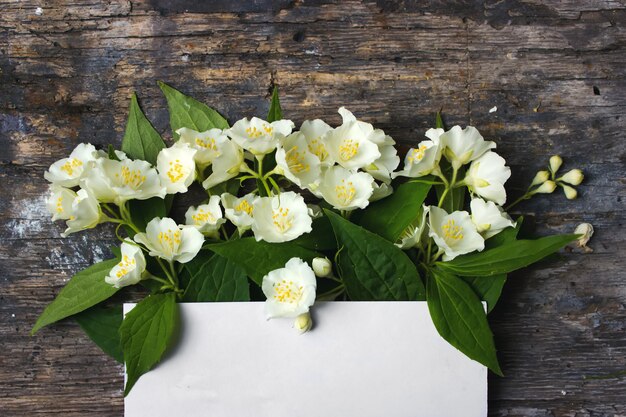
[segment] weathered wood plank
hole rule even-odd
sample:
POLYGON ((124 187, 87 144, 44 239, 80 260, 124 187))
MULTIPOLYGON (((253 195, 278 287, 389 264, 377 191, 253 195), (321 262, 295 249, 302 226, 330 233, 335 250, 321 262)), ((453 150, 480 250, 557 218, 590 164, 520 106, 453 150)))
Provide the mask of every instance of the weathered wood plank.
POLYGON ((110 254, 108 247, 116 241, 109 228, 60 240, 61 225, 51 225, 44 207, 44 169, 83 140, 99 145, 121 143, 129 95, 136 90, 149 117, 166 137, 170 137, 167 112, 155 80, 164 80, 217 108, 232 121, 245 115, 265 115, 270 85, 279 84, 285 113, 298 124, 306 118, 321 117, 338 124, 337 107, 344 105, 385 130, 404 145, 417 142, 432 123, 433 113, 442 107, 449 125, 472 123, 493 140, 512 167, 511 194, 521 193, 528 179, 555 153, 563 154, 566 168, 581 167, 587 176, 578 200, 569 202, 560 192, 519 206, 537 226, 537 233, 569 232, 582 220, 595 225, 592 254, 564 253, 563 258, 511 276, 502 301, 491 316, 506 378, 490 379, 490 416, 626 416, 625 379, 613 374, 626 370, 626 308, 624 215, 625 181, 624 111, 626 104, 626 5, 620 1, 470 2, 370 1, 333 3, 322 1, 92 1, 51 0, 46 2, 0 0, 0 243, 0 341, 0 415, 122 415, 122 368, 100 353, 72 322, 63 322, 31 337, 27 334, 38 313, 73 273, 110 254))

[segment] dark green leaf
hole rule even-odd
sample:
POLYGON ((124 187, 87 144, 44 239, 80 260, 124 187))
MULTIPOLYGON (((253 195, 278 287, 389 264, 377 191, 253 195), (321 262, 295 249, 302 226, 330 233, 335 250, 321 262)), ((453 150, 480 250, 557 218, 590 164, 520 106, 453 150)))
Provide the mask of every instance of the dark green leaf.
POLYGON ((212 128, 227 129, 229 126, 225 118, 220 115, 217 111, 194 99, 183 94, 177 90, 162 82, 157 82, 163 92, 167 100, 170 117, 170 123, 175 141, 180 137, 176 132, 179 128, 186 127, 201 132, 207 131, 212 128))
POLYGON ((146 200, 131 200, 128 202, 132 220, 136 227, 145 232, 146 224, 156 217, 162 218, 167 215, 166 205, 165 200, 158 197, 154 197, 146 200))
POLYGON ((300 258, 310 263, 312 259, 321 255, 315 252, 289 242, 281 243, 271 243, 263 241, 255 241, 255 239, 250 237, 214 244, 205 245, 206 248, 234 262, 243 268, 251 279, 260 285, 264 276, 271 271, 279 268, 283 268, 289 259, 296 257, 300 258))
POLYGON ((360 225, 391 242, 396 242, 406 228, 416 219, 424 201, 432 185, 420 183, 408 182, 397 187, 393 194, 386 198, 378 201, 371 204, 364 210, 359 222, 360 225))
POLYGON ((108 157, 109 159, 119 161, 119 159, 115 152, 115 147, 114 149, 113 145, 109 144, 108 147, 108 152, 107 150, 108 157))
POLYGON ((523 222, 523 217, 520 216, 517 220, 516 227, 509 227, 503 230, 499 233, 491 237, 485 241, 485 250, 491 249, 506 243, 510 242, 515 241, 523 222))
POLYGON ((184 295, 183 300, 187 302, 214 302, 249 301, 250 299, 248 279, 245 271, 234 262, 217 254, 210 258, 192 275, 184 295))
POLYGON ((122 304, 111 307, 94 306, 74 316, 74 318, 85 332, 95 344, 101 348, 104 352, 112 357, 118 362, 123 363, 123 354, 120 341, 119 332, 119 328, 123 319, 122 304))
POLYGON ((119 290, 103 281, 109 272, 118 262, 115 258, 95 264, 73 276, 63 289, 62 289, 53 302, 48 305, 36 322, 31 332, 33 334, 43 327, 60 320, 78 313, 103 301, 109 298, 119 290))
POLYGON ((487 302, 488 313, 492 311, 501 295, 502 290, 507 278, 506 274, 501 274, 499 275, 484 277, 461 277, 466 282, 467 282, 481 300, 487 302))
POLYGON ((464 276, 488 276, 508 273, 534 263, 555 252, 579 236, 578 235, 560 235, 550 236, 534 240, 519 240, 507 243, 492 249, 460 256, 448 262, 437 262, 438 266, 442 269, 454 274, 464 276))
POLYGON ((430 315, 436 328, 441 336, 453 346, 470 358, 477 361, 486 366, 498 375, 503 375, 498 363, 492 334, 488 324, 483 306, 479 299, 465 281, 451 274, 435 269, 429 275, 427 281, 427 298, 430 315))
POLYGON ((425 295, 424 287, 416 267, 404 252, 388 241, 348 221, 330 210, 324 210, 330 221, 337 240, 337 244, 340 249, 338 253, 338 267, 349 297, 353 300, 387 301, 389 300, 402 301, 423 300, 425 295))
POLYGON ((305 248, 317 251, 323 251, 336 250, 337 246, 332 227, 327 217, 323 216, 324 217, 319 217, 313 220, 312 225, 312 232, 303 235, 293 241, 294 244, 301 246, 305 248))
POLYGON ((131 101, 128 120, 124 137, 122 143, 122 151, 126 153, 129 158, 149 161, 152 165, 156 165, 157 156, 161 149, 165 148, 165 144, 159 134, 153 127, 141 110, 137 101, 137 97, 133 93, 131 101))
POLYGON ((268 114, 267 121, 271 123, 272 122, 282 119, 282 111, 279 99, 278 87, 274 86, 272 94, 270 106, 268 114))
POLYGON ((147 372, 159 362, 166 351, 173 341, 178 317, 178 311, 174 293, 150 295, 137 304, 125 317, 119 330, 124 358, 126 364, 127 380, 124 395, 128 394, 140 376, 147 372))

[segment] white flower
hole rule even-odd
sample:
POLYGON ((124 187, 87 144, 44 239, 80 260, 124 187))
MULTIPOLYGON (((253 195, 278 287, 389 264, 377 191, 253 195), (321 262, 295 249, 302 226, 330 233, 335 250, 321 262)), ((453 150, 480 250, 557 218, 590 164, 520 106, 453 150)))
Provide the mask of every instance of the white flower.
POLYGON ((162 149, 159 153, 157 159, 157 169, 162 184, 165 188, 167 194, 183 193, 187 192, 188 188, 194 180, 196 174, 194 158, 197 150, 190 147, 189 144, 182 142, 177 142, 173 147, 162 149))
POLYGON ((471 214, 471 218, 478 232, 482 235, 485 240, 497 234, 504 229, 508 227, 515 227, 515 224, 507 213, 503 211, 503 209, 491 201, 487 202, 479 198, 475 198, 470 202, 471 214))
POLYGON ((589 248, 587 244, 593 235, 594 234, 594 230, 593 226, 589 223, 581 223, 575 229, 574 233, 581 235, 576 242, 577 246, 581 248, 584 252, 589 253, 593 252, 593 249, 589 248))
POLYGON ((223 193, 221 196, 221 202, 225 209, 225 217, 233 223, 239 230, 240 234, 244 231, 249 229, 253 225, 254 203, 259 197, 251 193, 240 198, 228 193, 223 193))
POLYGON ((506 200, 506 191, 503 184, 507 181, 511 174, 510 168, 505 166, 506 160, 494 152, 489 151, 479 158, 472 162, 466 174, 464 182, 470 189, 474 193, 484 198, 495 202, 500 205, 504 204, 506 200))
POLYGON ((142 249, 132 242, 129 243, 125 241, 121 246, 121 261, 113 267, 105 279, 105 282, 118 288, 136 284, 143 278, 146 267, 146 261, 142 249))
POLYGON ((311 184, 318 180, 321 172, 319 158, 309 151, 307 142, 303 134, 296 132, 283 139, 276 152, 276 163, 280 173, 297 185, 302 188, 306 188, 311 184))
POLYGON ((340 166, 334 166, 325 170, 323 177, 318 189, 319 192, 324 199, 335 208, 339 210, 353 210, 359 208, 363 209, 369 204, 369 200, 373 192, 374 179, 370 174, 363 172, 357 172, 351 171, 340 166))
POLYGON ((285 317, 294 318, 308 312, 315 300, 316 284, 317 284, 314 272, 309 265, 299 258, 291 258, 286 264, 284 268, 273 270, 263 277, 262 286, 262 290, 266 297, 265 308, 268 319, 278 317, 285 317))
POLYGON ((95 227, 100 222, 101 216, 101 209, 99 204, 93 195, 86 190, 80 189, 76 194, 71 206, 71 214, 66 222, 67 228, 61 235, 63 238, 72 233, 88 229, 95 227))
POLYGON ((229 140, 223 143, 220 148, 221 153, 217 158, 213 160, 212 167, 212 172, 210 175, 202 184, 205 189, 209 189, 238 175, 242 166, 244 163, 244 157, 242 149, 234 142, 229 140))
POLYGON ((393 187, 385 183, 379 184, 373 181, 373 191, 371 196, 369 199, 370 202, 374 202, 382 199, 392 194, 393 192, 393 187))
POLYGON ((219 237, 219 228, 225 221, 222 215, 222 211, 220 205, 220 197, 213 194, 210 198, 208 203, 200 205, 196 207, 189 207, 185 215, 186 224, 195 227, 206 236, 215 237, 219 237))
POLYGON ((573 185, 577 185, 581 184, 584 178, 584 176, 581 170, 579 169, 572 169, 566 173, 561 177, 557 179, 570 184, 573 185))
POLYGON ((307 120, 303 122, 300 128, 300 132, 304 135, 307 142, 309 151, 317 156, 322 166, 330 166, 334 164, 334 161, 328 152, 325 142, 323 138, 333 128, 319 118, 314 120, 307 120))
POLYGON ((312 220, 308 213, 308 209, 302 196, 293 192, 283 192, 277 196, 269 197, 261 197, 256 200, 253 207, 254 213, 254 221, 252 225, 252 230, 257 241, 263 240, 269 242, 284 242, 293 240, 305 233, 309 233, 312 229, 312 220))
POLYGON ((197 151, 194 157, 194 161, 200 168, 204 168, 212 163, 222 152, 221 148, 229 140, 222 129, 214 128, 204 132, 200 132, 187 128, 179 128, 176 132, 180 137, 179 142, 188 144, 189 146, 197 151))
POLYGON ((374 130, 371 124, 357 121, 352 114, 341 107, 340 112, 344 118, 344 123, 340 126, 328 132, 324 138, 326 144, 326 148, 331 158, 342 166, 347 169, 357 169, 366 167, 382 156, 375 141, 377 140, 383 143, 385 135, 381 130, 374 130))
POLYGON ((381 145, 379 147, 379 152, 381 153, 381 157, 376 160, 365 168, 366 171, 376 179, 384 183, 389 184, 392 178, 392 173, 398 166, 400 162, 400 159, 397 154, 397 150, 395 146, 395 142, 390 136, 386 136, 392 143, 381 145))
POLYGON ((443 260, 447 261, 451 260, 460 255, 476 251, 482 251, 484 248, 484 239, 477 231, 473 223, 469 214, 465 211, 456 211, 449 214, 444 210, 434 206, 430 206, 429 215, 429 236, 432 237, 439 248, 444 251, 443 260))
POLYGON ((316 276, 321 277, 329 277, 332 273, 332 265, 329 259, 325 257, 317 257, 312 260, 312 267, 314 272, 316 276))
POLYGON ((66 187, 74 187, 78 185, 80 180, 90 167, 92 162, 96 160, 97 156, 97 151, 93 145, 81 143, 73 150, 68 158, 64 158, 52 164, 49 169, 44 174, 45 179, 53 183, 66 187))
POLYGON ((114 202, 119 205, 133 199, 143 200, 155 197, 164 198, 166 193, 165 188, 161 184, 157 170, 144 160, 133 160, 127 159, 119 161, 102 158, 96 161, 94 166, 81 181, 81 187, 87 189, 101 202, 114 202))
POLYGON ((226 134, 241 147, 257 156, 264 155, 272 152, 277 146, 280 140, 290 134, 295 126, 291 120, 279 120, 271 123, 258 118, 254 117, 249 120, 246 118, 237 121, 230 129, 226 130, 226 134))
POLYGON ((296 317, 294 321, 294 328, 299 331, 300 335, 301 334, 308 332, 313 326, 313 324, 310 313, 307 312, 296 317))
POLYGON ((52 221, 69 219, 72 214, 72 203, 76 197, 76 193, 70 189, 55 184, 51 184, 49 188, 49 195, 46 204, 48 210, 52 216, 52 221))
POLYGON ((416 148, 412 148, 407 152, 404 163, 404 169, 394 174, 394 177, 402 176, 415 178, 427 175, 438 169, 441 156, 441 146, 433 141, 428 140, 420 142, 416 148))
POLYGON ((399 242, 395 243, 395 245, 402 249, 406 250, 415 247, 420 247, 423 237, 427 235, 428 225, 426 218, 429 211, 429 206, 423 206, 420 211, 420 213, 412 224, 411 224, 404 230, 399 238, 399 242))
POLYGON ((454 126, 453 128, 439 136, 441 144, 444 148, 444 154, 451 163, 454 169, 458 169, 461 166, 475 160, 489 150, 496 147, 496 143, 489 141, 485 141, 476 128, 469 126, 462 130, 459 126, 454 126))
POLYGON ((169 218, 155 218, 147 224, 146 233, 139 233, 135 235, 134 240, 148 248, 150 256, 163 258, 169 261, 177 261, 181 263, 186 263, 193 259, 201 249, 204 241, 204 236, 196 228, 187 226, 178 226, 175 221, 169 218))

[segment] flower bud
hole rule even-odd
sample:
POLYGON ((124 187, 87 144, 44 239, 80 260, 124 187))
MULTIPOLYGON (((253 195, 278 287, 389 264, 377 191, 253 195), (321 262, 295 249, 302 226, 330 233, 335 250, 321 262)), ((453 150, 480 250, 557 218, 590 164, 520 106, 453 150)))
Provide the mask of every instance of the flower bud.
POLYGON ((551 173, 554 174, 558 171, 562 164, 562 159, 559 155, 555 155, 551 157, 549 161, 551 173))
POLYGON ((570 186, 564 184, 560 184, 563 188, 566 198, 572 200, 577 198, 577 193, 576 189, 570 186))
POLYGON ((576 228, 574 232, 576 234, 581 235, 577 241, 577 245, 582 248, 586 252, 590 252, 594 251, 586 246, 591 237, 593 236, 594 230, 593 226, 589 223, 580 223, 576 228))
POLYGON ((543 170, 538 172, 537 173, 532 181, 531 186, 530 184, 531 187, 542 184, 548 180, 550 175, 548 171, 543 170))
POLYGON ((539 193, 551 193, 555 190, 557 185, 554 181, 549 180, 549 181, 544 182, 541 186, 536 189, 532 191, 532 194, 539 193))
POLYGON ((579 169, 572 169, 562 176, 560 179, 561 180, 572 185, 577 185, 581 184, 584 178, 584 176, 581 170, 579 169))
POLYGON ((313 324, 310 313, 305 313, 296 317, 295 321, 294 322, 294 328, 300 332, 301 334, 306 332, 310 330, 312 328, 313 324))
POLYGON ((332 265, 329 259, 325 257, 318 257, 313 259, 312 264, 313 271, 314 271, 316 276, 321 277, 329 277, 332 273, 332 265))

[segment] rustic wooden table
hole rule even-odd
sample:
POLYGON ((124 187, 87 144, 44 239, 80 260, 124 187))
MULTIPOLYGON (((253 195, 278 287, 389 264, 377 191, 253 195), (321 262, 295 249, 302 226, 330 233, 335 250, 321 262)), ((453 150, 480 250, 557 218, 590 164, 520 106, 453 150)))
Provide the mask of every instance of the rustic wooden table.
POLYGON ((555 152, 564 156, 566 168, 581 167, 587 175, 578 200, 568 202, 560 192, 519 206, 536 224, 538 233, 569 232, 582 220, 596 227, 592 254, 565 253, 562 259, 511 276, 501 303, 490 316, 506 378, 490 378, 490 416, 626 416, 626 293, 624 219, 624 111, 626 103, 626 3, 608 0, 449 2, 392 1, 350 2, 266 0, 253 1, 73 1, 65 0, 25 1, 0 0, 0 296, 0 415, 122 416, 122 367, 100 352, 71 320, 52 326, 31 337, 28 333, 37 316, 74 272, 110 255, 108 247, 116 241, 108 227, 60 240, 61 225, 51 223, 44 206, 46 187, 42 174, 49 164, 67 154, 79 142, 120 144, 130 94, 136 90, 149 117, 166 137, 170 137, 166 108, 155 81, 163 80, 222 111, 230 120, 253 114, 265 115, 269 88, 279 84, 285 113, 298 124, 305 118, 322 117, 338 123, 337 107, 343 105, 385 130, 403 144, 416 143, 433 123, 433 112, 442 107, 449 124, 476 125, 488 139, 494 139, 513 169, 511 184, 515 195, 555 152))

